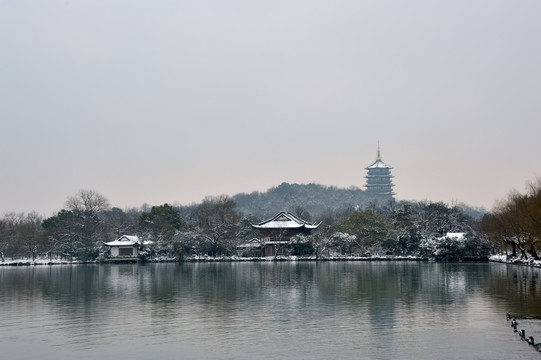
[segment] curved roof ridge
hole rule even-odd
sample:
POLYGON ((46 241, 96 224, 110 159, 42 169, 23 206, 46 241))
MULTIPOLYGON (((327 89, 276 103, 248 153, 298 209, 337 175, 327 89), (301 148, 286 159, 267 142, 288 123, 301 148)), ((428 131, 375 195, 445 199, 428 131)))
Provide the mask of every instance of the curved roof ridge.
POLYGON ((273 217, 267 220, 265 220, 257 224, 250 224, 255 228, 261 229, 262 228, 300 228, 304 227, 308 229, 314 229, 318 227, 322 223, 314 224, 303 219, 287 211, 281 211, 273 217), (284 217, 286 219, 280 219, 284 217))
POLYGON ((368 169, 381 168, 392 169, 392 167, 386 164, 381 160, 377 160, 369 166, 364 169, 368 169))

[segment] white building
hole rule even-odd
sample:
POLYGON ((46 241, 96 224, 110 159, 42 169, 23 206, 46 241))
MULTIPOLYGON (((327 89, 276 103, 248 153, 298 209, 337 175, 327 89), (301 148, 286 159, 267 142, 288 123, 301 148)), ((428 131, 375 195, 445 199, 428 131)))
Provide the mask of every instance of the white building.
POLYGON ((109 247, 111 257, 138 257, 139 253, 142 248, 143 243, 138 236, 132 235, 124 235, 119 238, 111 242, 102 242, 105 246, 109 247))

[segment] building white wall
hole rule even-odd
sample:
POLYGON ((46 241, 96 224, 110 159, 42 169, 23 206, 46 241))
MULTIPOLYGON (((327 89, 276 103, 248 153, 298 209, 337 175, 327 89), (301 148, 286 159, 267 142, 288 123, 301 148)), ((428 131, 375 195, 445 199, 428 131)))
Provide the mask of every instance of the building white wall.
MULTIPOLYGON (((114 257, 118 257, 119 255, 119 248, 121 247, 116 246, 112 246, 110 252, 111 256, 114 257)), ((133 248, 133 256, 138 256, 138 249, 135 247, 129 247, 125 246, 122 248, 133 248)))

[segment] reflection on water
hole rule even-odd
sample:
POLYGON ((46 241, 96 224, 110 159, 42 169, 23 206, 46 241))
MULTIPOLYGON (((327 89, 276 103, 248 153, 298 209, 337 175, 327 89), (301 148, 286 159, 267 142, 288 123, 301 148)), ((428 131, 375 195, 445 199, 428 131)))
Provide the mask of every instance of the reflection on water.
MULTIPOLYGON (((134 359, 163 358, 269 359, 273 358, 410 359, 502 359, 541 358, 514 334, 506 322, 505 312, 541 317, 541 289, 538 269, 497 264, 453 264, 402 262, 298 262, 259 263, 217 263, 90 265, 13 268, 0 268, 0 350, 8 359, 25 359, 35 355, 42 359, 63 358, 76 353, 79 358, 95 358, 98 352, 104 360, 129 356, 134 359)), ((529 334, 541 333, 535 320, 527 324, 529 334)))

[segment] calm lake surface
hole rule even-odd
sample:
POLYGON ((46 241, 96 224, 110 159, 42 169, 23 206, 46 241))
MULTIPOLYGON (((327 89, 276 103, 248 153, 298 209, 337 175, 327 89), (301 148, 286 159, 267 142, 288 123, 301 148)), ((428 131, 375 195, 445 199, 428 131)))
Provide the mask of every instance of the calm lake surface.
MULTIPOLYGON (((18 267, 0 267, 0 358, 8 359, 194 359, 541 359, 541 355, 514 333, 505 316, 506 312, 531 316, 541 316, 541 269, 491 263, 469 264, 453 264, 418 262, 260 262, 254 263, 211 263, 88 265, 18 267)), ((519 329, 523 328, 541 343, 541 326, 538 320, 519 320, 519 329)))

